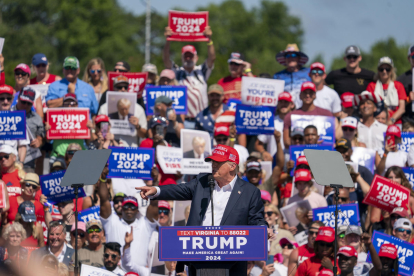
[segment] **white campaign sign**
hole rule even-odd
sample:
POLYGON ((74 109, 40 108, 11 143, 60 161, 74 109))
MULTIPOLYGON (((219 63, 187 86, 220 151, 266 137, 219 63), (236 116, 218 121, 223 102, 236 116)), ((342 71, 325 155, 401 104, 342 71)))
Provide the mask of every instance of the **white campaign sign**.
POLYGON ((176 174, 178 170, 179 171, 181 172, 181 163, 183 155, 181 148, 178 148, 162 146, 158 145, 156 149, 157 159, 158 163, 161 167, 162 171, 166 174, 176 174))
POLYGON ((5 39, 4 38, 0 38, 0 54, 2 54, 2 51, 4 44, 5 39))
POLYGON ((242 86, 241 91, 242 103, 248 105, 271 106, 276 106, 277 104, 278 95, 284 91, 284 81, 280 80, 250 77, 242 76, 242 86))
POLYGON ((110 271, 99 268, 96 267, 83 264, 81 266, 81 272, 80 276, 117 276, 117 274, 110 272, 110 271))

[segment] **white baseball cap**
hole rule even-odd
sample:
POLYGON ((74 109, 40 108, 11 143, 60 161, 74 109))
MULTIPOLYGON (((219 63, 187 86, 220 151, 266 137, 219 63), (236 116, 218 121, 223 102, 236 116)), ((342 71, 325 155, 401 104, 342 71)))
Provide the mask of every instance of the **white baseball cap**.
POLYGON ((341 119, 342 128, 343 127, 349 127, 353 129, 356 129, 358 125, 358 122, 356 118, 352 117, 348 117, 341 119))
POLYGON ((0 144, 0 153, 11 154, 15 154, 13 155, 17 156, 17 152, 16 149, 15 149, 11 146, 6 144, 2 144, 1 146, 0 144))
POLYGON ((402 228, 410 230, 412 230, 412 223, 406 218, 401 218, 397 220, 394 224, 393 229, 402 228))

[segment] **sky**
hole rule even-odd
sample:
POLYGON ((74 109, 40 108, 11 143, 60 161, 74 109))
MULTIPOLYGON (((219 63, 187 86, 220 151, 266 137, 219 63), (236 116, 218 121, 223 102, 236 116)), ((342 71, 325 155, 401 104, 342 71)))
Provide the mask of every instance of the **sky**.
MULTIPOLYGON (((375 42, 390 37, 394 37, 398 44, 414 44, 414 0, 408 0, 327 0, 280 0, 288 6, 290 14, 300 17, 304 33, 304 42, 302 50, 309 56, 311 61, 317 54, 321 53, 328 68, 333 58, 342 54, 347 46, 353 44, 358 46, 363 50, 368 51, 375 42)), ((200 6, 204 6, 209 3, 220 3, 224 0, 151 0, 151 5, 158 13, 167 14, 169 10, 175 7, 182 7, 188 10, 194 10, 200 6)), ((136 14, 145 13, 145 0, 118 0, 123 7, 136 14)), ((241 0, 247 9, 260 5, 260 0, 241 0)))

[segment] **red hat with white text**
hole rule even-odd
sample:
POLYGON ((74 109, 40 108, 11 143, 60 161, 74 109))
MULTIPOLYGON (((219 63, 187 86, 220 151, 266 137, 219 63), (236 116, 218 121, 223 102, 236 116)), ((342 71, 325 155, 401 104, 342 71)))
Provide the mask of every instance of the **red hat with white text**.
POLYGON ((214 137, 218 136, 219 135, 230 136, 230 131, 229 124, 225 123, 217 123, 215 124, 214 133, 214 137))
POLYGON ((171 206, 170 205, 167 201, 161 200, 159 201, 158 202, 158 208, 164 208, 170 210, 171 210, 171 206))
POLYGON ((284 100, 289 102, 293 102, 293 100, 291 94, 289 92, 283 91, 285 92, 280 93, 278 97, 278 101, 284 100))
POLYGON ((304 181, 306 182, 311 180, 312 178, 311 172, 309 170, 305 169, 299 169, 294 172, 295 179, 295 183, 299 181, 304 181))
POLYGON ((353 103, 355 95, 353 93, 349 92, 345 92, 340 96, 341 100, 341 103, 344 108, 349 108, 353 106, 353 103))
POLYGON ((239 155, 237 151, 233 148, 228 146, 219 144, 214 150, 211 156, 205 158, 205 162, 215 161, 219 162, 223 162, 227 161, 234 162, 239 165, 239 155))
POLYGON ((0 85, 0 94, 4 94, 2 93, 13 95, 13 87, 9 86, 10 85, 2 84, 4 85, 0 85))
POLYGON ((337 254, 339 255, 343 255, 347 257, 354 257, 358 258, 358 254, 354 247, 350 246, 342 246, 339 250, 337 254))
POLYGON ((95 120, 95 124, 97 124, 103 122, 109 122, 109 117, 106 115, 102 114, 97 116, 96 116, 95 120))
POLYGON ((395 125, 392 125, 388 126, 388 127, 386 131, 386 136, 393 136, 401 138, 401 132, 400 128, 395 125))
POLYGON ((319 273, 319 275, 317 276, 334 276, 334 275, 333 271, 329 270, 330 269, 323 268, 319 273))
POLYGON ((330 227, 325 226, 319 228, 317 237, 316 237, 315 241, 324 241, 330 243, 334 242, 335 238, 335 231, 334 229, 330 227))
POLYGON ((30 76, 31 73, 30 68, 29 66, 23 63, 21 63, 17 65, 14 70, 15 71, 20 70, 18 69, 22 70, 22 71, 30 76))
POLYGON ((311 91, 316 92, 316 88, 315 84, 309 81, 302 83, 301 90, 301 92, 303 92, 307 90, 313 90, 311 91))
POLYGON ((316 63, 312 63, 310 67, 310 70, 317 69, 321 69, 325 74, 325 67, 322 63, 318 62, 314 62, 316 63))
POLYGON ((392 244, 382 244, 379 251, 378 256, 381 257, 386 257, 391 259, 395 259, 398 258, 398 251, 396 247, 392 244))
POLYGON ((182 55, 186 53, 187 52, 189 52, 193 54, 193 55, 197 55, 197 52, 194 46, 190 45, 187 45, 183 47, 182 50, 182 55))
POLYGON ((309 164, 306 158, 306 156, 302 155, 304 156, 299 156, 296 161, 296 166, 303 165, 305 165, 309 166, 309 164))

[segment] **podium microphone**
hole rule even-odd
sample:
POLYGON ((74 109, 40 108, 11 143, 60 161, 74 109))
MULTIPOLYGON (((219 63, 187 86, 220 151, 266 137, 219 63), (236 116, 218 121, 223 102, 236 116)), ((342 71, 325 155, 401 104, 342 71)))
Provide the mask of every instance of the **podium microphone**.
POLYGON ((208 182, 210 186, 210 190, 211 204, 211 208, 212 222, 212 226, 214 226, 214 210, 213 197, 214 185, 215 187, 214 179, 213 175, 209 175, 208 178, 208 182))

